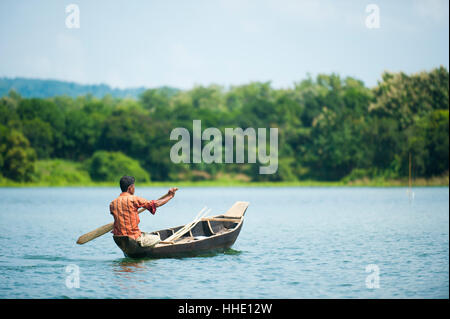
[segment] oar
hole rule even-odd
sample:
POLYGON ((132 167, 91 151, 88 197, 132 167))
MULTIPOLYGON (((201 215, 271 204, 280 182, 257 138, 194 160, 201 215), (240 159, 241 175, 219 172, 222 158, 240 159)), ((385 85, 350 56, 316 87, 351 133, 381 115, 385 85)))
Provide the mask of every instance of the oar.
MULTIPOLYGON (((115 223, 111 223, 104 225, 94 230, 79 237, 76 243, 81 245, 86 243, 113 230, 114 224, 115 223)), ((146 210, 146 208, 142 208, 138 210, 138 214, 146 210)), ((159 198, 159 200, 164 198, 167 194, 159 198)))
POLYGON ((188 224, 182 229, 165 240, 166 241, 170 241, 174 242, 175 241, 188 232, 196 226, 202 219, 205 216, 211 212, 211 209, 209 209, 201 215, 192 222, 188 224))
MULTIPOLYGON (((79 237, 76 243, 81 245, 86 243, 113 230, 114 225, 113 221, 112 223, 107 224, 100 227, 94 230, 79 237)), ((142 208, 138 210, 138 213, 140 213, 147 209, 146 208, 142 208)))
POLYGON ((200 218, 203 213, 207 208, 206 205, 197 215, 192 222, 189 223, 185 225, 165 240, 170 241, 169 238, 172 238, 180 233, 185 229, 191 226, 194 222, 200 218))

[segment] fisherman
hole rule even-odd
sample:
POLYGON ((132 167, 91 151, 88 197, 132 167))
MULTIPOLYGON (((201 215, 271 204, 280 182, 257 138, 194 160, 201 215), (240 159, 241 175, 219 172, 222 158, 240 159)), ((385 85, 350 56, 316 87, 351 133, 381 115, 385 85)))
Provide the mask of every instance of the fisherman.
POLYGON ((161 241, 159 235, 153 235, 149 233, 141 232, 138 226, 140 220, 138 214, 138 208, 144 207, 154 215, 157 207, 159 207, 165 204, 174 197, 175 193, 179 188, 174 187, 169 189, 168 193, 159 199, 155 200, 148 200, 134 195, 135 191, 135 178, 131 176, 123 176, 120 180, 120 187, 122 191, 119 197, 113 200, 110 204, 110 212, 114 217, 114 223, 113 234, 117 236, 127 236, 134 239, 143 247, 150 247, 154 246, 161 241))

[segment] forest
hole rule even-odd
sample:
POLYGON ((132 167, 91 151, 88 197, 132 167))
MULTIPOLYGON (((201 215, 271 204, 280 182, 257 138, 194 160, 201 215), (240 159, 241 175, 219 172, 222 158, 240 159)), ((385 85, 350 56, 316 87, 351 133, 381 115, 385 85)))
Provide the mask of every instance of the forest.
POLYGON ((273 88, 270 82, 257 82, 225 88, 218 85, 196 86, 189 90, 177 90, 165 88, 146 89, 136 98, 114 97, 108 94, 100 98, 89 94, 73 97, 66 94, 46 98, 24 97, 12 89, 0 99, 0 184, 86 185, 94 183, 115 182, 123 175, 134 175, 137 181, 144 183, 163 181, 210 181, 225 180, 251 182, 341 181, 346 183, 364 179, 385 179, 392 180, 408 178, 411 169, 413 177, 426 179, 445 176, 448 185, 449 153, 449 72, 444 66, 428 71, 412 74, 385 72, 375 87, 369 88, 360 80, 335 74, 320 74, 314 78, 310 76, 288 88, 273 88), (203 127, 214 127, 223 132, 225 128, 278 128, 278 171, 274 174, 259 174, 259 164, 245 163, 222 164, 190 163, 172 163, 169 154, 174 141, 168 139, 173 128, 183 127, 192 132, 193 120, 201 120, 203 127))

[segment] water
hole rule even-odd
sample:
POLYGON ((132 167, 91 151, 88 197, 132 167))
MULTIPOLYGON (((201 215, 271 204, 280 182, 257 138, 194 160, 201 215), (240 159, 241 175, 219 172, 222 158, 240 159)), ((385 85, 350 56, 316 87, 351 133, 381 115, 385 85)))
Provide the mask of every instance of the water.
MULTIPOLYGON (((148 213, 141 215, 141 229, 147 231, 155 230, 183 224, 192 220, 200 209, 206 205, 216 214, 223 213, 237 200, 250 201, 242 231, 232 249, 222 253, 181 259, 135 260, 125 258, 108 234, 82 246, 74 244, 78 236, 111 221, 107 205, 119 193, 117 188, 0 188, 0 298, 449 298, 449 188, 416 188, 414 201, 410 202, 405 188, 181 188, 173 201, 158 210, 155 217, 148 213), (67 288, 66 279, 75 273, 66 272, 66 266, 75 265, 79 268, 79 288, 67 288), (379 288, 369 289, 366 284, 366 278, 377 274, 365 270, 370 263, 379 268, 379 288)), ((155 199, 166 192, 165 188, 137 188, 137 195, 155 199)))

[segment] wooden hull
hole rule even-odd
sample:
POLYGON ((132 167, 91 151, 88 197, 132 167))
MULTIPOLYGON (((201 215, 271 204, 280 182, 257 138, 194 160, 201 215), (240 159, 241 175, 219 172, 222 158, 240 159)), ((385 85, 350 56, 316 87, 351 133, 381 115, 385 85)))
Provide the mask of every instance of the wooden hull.
MULTIPOLYGON (((132 238, 125 236, 113 236, 114 240, 117 245, 123 252, 126 257, 135 258, 167 258, 174 257, 193 256, 212 251, 222 251, 231 247, 235 242, 242 228, 244 219, 244 214, 248 204, 244 202, 238 202, 228 211, 230 212, 234 207, 233 214, 228 214, 210 217, 210 220, 205 220, 200 222, 188 233, 183 236, 173 244, 159 244, 153 247, 142 247, 132 238), (240 207, 235 208, 238 203, 240 203, 240 207)), ((152 232, 152 234, 158 234, 163 241, 184 226, 180 226, 152 232)))

